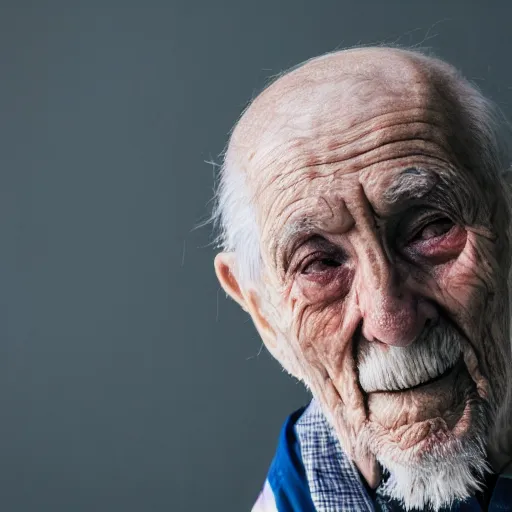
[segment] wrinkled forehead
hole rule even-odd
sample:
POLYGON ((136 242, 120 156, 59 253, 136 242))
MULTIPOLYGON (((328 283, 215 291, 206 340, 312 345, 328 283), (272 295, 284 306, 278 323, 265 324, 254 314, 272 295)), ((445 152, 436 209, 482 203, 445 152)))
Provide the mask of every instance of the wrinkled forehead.
MULTIPOLYGON (((323 66, 295 76, 284 76, 256 99, 237 125, 230 142, 227 157, 238 171, 244 173, 256 198, 264 197, 282 179, 293 180, 292 172, 307 169, 330 172, 328 164, 351 159, 356 152, 364 152, 364 143, 386 144, 386 137, 400 137, 400 124, 415 124, 406 136, 415 137, 415 130, 422 131, 422 137, 438 139, 449 131, 444 101, 438 93, 438 89, 418 64, 401 59, 398 63, 393 61, 385 67, 372 61, 372 66, 360 67, 357 61, 333 69, 323 66)), ((357 166, 346 166, 347 172, 352 172, 357 166)))
POLYGON ((439 77, 434 77, 417 63, 401 59, 389 58, 383 53, 381 59, 374 59, 366 66, 360 66, 357 60, 338 68, 320 67, 298 75, 283 77, 256 99, 240 121, 231 139, 228 157, 239 171, 244 173, 255 205, 262 241, 273 239, 276 230, 285 231, 293 216, 307 218, 330 217, 332 204, 351 201, 351 209, 361 201, 382 214, 392 202, 389 190, 403 190, 403 196, 426 193, 437 179, 436 173, 460 174, 457 157, 451 147, 455 128, 450 126, 454 105, 448 103, 439 77))
POLYGON ((237 124, 231 138, 227 156, 236 158, 239 167, 243 163, 243 170, 258 174, 260 165, 252 163, 296 140, 314 139, 348 130, 356 124, 390 112, 400 103, 403 108, 425 108, 439 100, 437 79, 422 63, 392 52, 375 49, 369 51, 348 51, 339 56, 320 58, 280 78, 258 96, 251 104, 237 124))
MULTIPOLYGON (((410 167, 421 169, 436 169, 451 168, 457 163, 449 142, 450 129, 443 104, 436 96, 435 90, 422 83, 410 84, 402 90, 383 87, 379 89, 373 81, 350 82, 338 92, 330 86, 316 90, 316 94, 311 94, 303 109, 298 103, 293 109, 288 106, 250 147, 245 164, 248 181, 257 204, 270 214, 268 207, 286 196, 297 201, 301 196, 306 200, 314 196, 324 196, 336 188, 345 188, 348 194, 355 184, 363 182, 369 199, 378 200, 391 184, 396 174, 410 167)), ((414 181, 422 181, 418 175, 414 181)), ((408 181, 410 188, 414 182, 408 181)))

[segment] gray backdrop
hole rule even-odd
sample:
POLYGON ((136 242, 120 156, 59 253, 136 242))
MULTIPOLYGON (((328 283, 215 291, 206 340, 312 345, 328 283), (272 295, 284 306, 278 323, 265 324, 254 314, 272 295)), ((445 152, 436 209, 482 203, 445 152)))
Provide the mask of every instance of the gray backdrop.
POLYGON ((209 229, 192 230, 208 214, 213 182, 213 167, 203 161, 216 160, 240 111, 271 75, 319 53, 359 43, 386 42, 430 45, 438 55, 456 64, 511 116, 511 2, 419 1, 190 0, 102 2, 102 8, 89 2, 0 3, 0 156, 1 232, 0 271, 1 311, 0 376, 0 510, 10 512, 33 511, 249 511, 263 481, 284 417, 309 399, 301 386, 285 375, 263 349, 249 319, 219 291, 212 264, 209 229))

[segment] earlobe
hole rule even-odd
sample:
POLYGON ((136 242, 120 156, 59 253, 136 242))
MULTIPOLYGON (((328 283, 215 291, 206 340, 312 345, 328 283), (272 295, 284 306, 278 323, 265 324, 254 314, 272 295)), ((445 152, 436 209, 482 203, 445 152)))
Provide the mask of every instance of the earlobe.
POLYGON ((254 323, 260 335, 268 349, 272 351, 276 343, 276 333, 263 314, 259 303, 259 299, 252 290, 248 295, 248 308, 254 323))
POLYGON ((235 270, 236 262, 234 253, 223 252, 216 255, 214 262, 215 271, 218 279, 224 291, 246 311, 247 311, 247 305, 239 283, 236 277, 235 270))

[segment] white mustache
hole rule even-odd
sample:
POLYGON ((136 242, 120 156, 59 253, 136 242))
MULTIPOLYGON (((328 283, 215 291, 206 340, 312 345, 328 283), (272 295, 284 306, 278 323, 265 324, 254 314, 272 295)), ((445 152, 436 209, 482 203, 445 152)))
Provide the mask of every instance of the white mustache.
POLYGON ((454 366, 461 354, 461 347, 460 336, 454 329, 438 324, 408 346, 404 347, 391 346, 383 347, 378 343, 366 341, 363 337, 357 345, 357 359, 360 385, 366 393, 381 391, 395 391, 404 390, 424 383, 441 375, 448 369, 454 366))

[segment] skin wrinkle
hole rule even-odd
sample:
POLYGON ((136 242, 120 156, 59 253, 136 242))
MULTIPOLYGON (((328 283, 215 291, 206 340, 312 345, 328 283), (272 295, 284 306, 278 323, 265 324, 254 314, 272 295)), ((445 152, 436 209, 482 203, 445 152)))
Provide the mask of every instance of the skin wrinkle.
POLYGON ((373 219, 373 210, 370 206, 370 202, 368 201, 364 191, 363 184, 359 183, 358 192, 358 201, 361 206, 361 215, 359 219, 358 218, 362 236, 362 241, 367 260, 368 259, 374 280, 374 287, 379 290, 382 286, 382 271, 383 267, 387 267, 386 263, 387 259, 386 255, 378 241, 378 234, 375 228, 375 223, 373 219))
MULTIPOLYGON (((352 135, 345 133, 343 142, 338 142, 336 147, 344 148, 347 147, 354 147, 353 152, 356 157, 369 151, 364 145, 377 146, 382 145, 388 142, 385 137, 389 137, 387 129, 394 126, 405 125, 412 125, 424 129, 417 132, 420 133, 427 131, 430 136, 433 136, 433 142, 442 143, 435 130, 426 128, 430 125, 422 118, 416 121, 409 118, 405 121, 396 122, 389 124, 383 123, 379 120, 375 121, 371 120, 362 122, 355 127, 357 128, 352 135)), ((276 153, 282 155, 294 153, 290 151, 286 151, 286 146, 289 150, 294 149, 299 145, 297 139, 287 140, 285 149, 282 142, 274 143, 273 150, 265 149, 266 153, 261 156, 261 169, 275 164, 274 158, 266 165, 267 156, 276 153)), ((311 150, 323 145, 323 140, 333 135, 332 130, 325 130, 324 128, 323 132, 316 133, 308 139, 304 136, 299 140, 304 141, 308 141, 312 145, 311 150)), ((344 158, 336 158, 337 153, 328 152, 329 158, 339 161, 343 161, 352 157, 349 152, 344 158)), ((293 156, 298 159, 310 158, 307 151, 302 152, 293 156)), ((416 108, 412 111, 417 115, 425 110, 416 108)), ((305 165, 296 164, 293 168, 300 168, 305 165)), ((406 110, 404 116, 411 113, 406 110)), ((446 143, 442 149, 447 150, 446 143)), ((337 130, 340 129, 339 125, 335 125, 337 130)), ((345 149, 341 154, 348 153, 345 149)), ((436 118, 442 116, 441 112, 436 118)), ((425 139, 425 133, 423 133, 423 139, 425 139)), ((396 138, 397 134, 391 136, 396 138)), ((322 158, 318 163, 322 163, 322 158)))
MULTIPOLYGON (((419 130, 418 133, 411 133, 411 123, 398 123, 394 126, 403 126, 405 134, 398 132, 390 138, 387 130, 393 126, 381 126, 376 130, 372 130, 358 137, 354 137, 354 141, 350 142, 345 141, 341 144, 327 143, 326 148, 330 155, 324 157, 318 156, 315 158, 308 157, 305 161, 304 167, 317 167, 327 165, 333 163, 339 163, 351 160, 356 160, 365 155, 378 150, 389 144, 396 144, 404 142, 410 142, 415 140, 423 142, 427 146, 432 146, 441 145, 441 141, 434 138, 431 139, 419 130), (361 147, 362 139, 368 147, 361 147)), ((316 141, 318 145, 322 145, 322 137, 318 137, 316 141)), ((298 166, 291 165, 292 169, 298 166)), ((415 123, 421 126, 423 123, 415 123)), ((301 161, 299 156, 297 160, 301 161)))
MULTIPOLYGON (((274 199, 272 203, 274 205, 278 205, 280 201, 281 197, 280 195, 277 195, 274 199)), ((280 217, 278 225, 286 225, 287 218, 281 219, 280 217)), ((268 222, 268 220, 273 218, 272 213, 273 215, 273 210, 269 210, 269 214, 266 218, 268 222)), ((299 180, 299 182, 295 184, 294 188, 300 188, 301 182, 303 180, 299 180)), ((283 189, 280 194, 285 194, 289 193, 289 189, 283 189)), ((292 207, 294 203, 292 202, 293 203, 287 205, 287 209, 292 207)), ((263 224, 263 230, 265 230, 267 225, 263 224)), ((302 200, 302 198, 299 198, 295 200, 298 201, 302 200)))
MULTIPOLYGON (((354 221, 347 208, 344 201, 339 195, 335 195, 330 201, 323 195, 318 198, 317 204, 314 207, 309 209, 317 212, 317 219, 305 215, 298 221, 289 221, 293 212, 282 220, 288 227, 284 235, 280 237, 276 245, 281 246, 287 246, 293 238, 297 232, 304 231, 304 224, 308 227, 309 231, 316 229, 328 232, 332 234, 343 234, 353 227, 354 221), (335 209, 342 213, 336 215, 335 209), (321 215, 318 214, 320 209, 321 215)), ((293 201, 287 209, 295 205, 293 201)))
MULTIPOLYGON (((271 350, 284 367, 307 384, 336 430, 343 447, 354 460, 368 481, 376 481, 376 458, 408 482, 404 467, 417 479, 410 489, 421 489, 416 496, 402 496, 410 506, 431 495, 438 505, 444 501, 436 491, 428 492, 428 479, 421 484, 421 475, 439 475, 442 461, 454 461, 447 471, 470 474, 475 467, 463 466, 467 454, 484 464, 479 451, 482 445, 493 449, 504 441, 495 431, 494 417, 505 422, 503 410, 511 361, 508 334, 508 291, 503 269, 508 271, 510 256, 508 241, 497 235, 507 208, 504 199, 492 199, 492 191, 499 191, 497 179, 475 168, 464 115, 458 111, 453 93, 446 91, 440 77, 418 62, 392 51, 361 52, 311 63, 283 77, 256 99, 233 134, 232 145, 254 195, 265 274, 259 291, 264 299, 264 312, 277 335, 277 347, 271 350), (366 341, 389 351, 416 344, 427 325, 433 330, 441 320, 460 340, 464 372, 455 387, 439 380, 435 394, 422 387, 388 397, 372 392, 365 394, 360 386, 354 336, 360 331, 366 341), (317 235, 346 257, 328 264, 319 259, 313 272, 302 274, 295 261, 323 248, 304 242, 288 270, 285 247, 301 236, 317 235), (433 245, 424 246, 405 235, 419 223, 420 210, 425 209, 452 222, 446 229, 434 222, 433 245), (347 68, 366 77, 364 84, 345 76, 347 68), (250 161, 241 148, 251 148, 250 161), (437 260, 424 247, 442 255, 437 260), (305 113, 298 120, 294 118, 296 111, 305 113)), ((474 490, 476 483, 469 481, 453 485, 457 497, 474 490)), ((414 361, 402 369, 414 376, 424 371, 421 361, 414 361)))
MULTIPOLYGON (((336 373, 336 369, 332 365, 336 358, 331 358, 328 352, 326 357, 322 357, 322 354, 319 349, 311 340, 319 338, 319 333, 311 332, 307 332, 304 336, 296 339, 304 339, 303 343, 305 348, 305 352, 309 349, 314 353, 316 362, 315 367, 319 361, 327 373, 333 392, 338 396, 339 400, 337 407, 343 406, 346 402, 360 408, 365 406, 361 403, 361 399, 358 395, 349 392, 351 382, 345 380, 344 393, 340 393, 339 388, 334 384, 340 381, 339 376, 344 373, 342 368, 337 376, 333 377, 332 372, 336 373)), ((347 357, 346 354, 351 348, 349 344, 345 344, 342 350, 337 354, 337 358, 342 361, 344 365, 349 365, 351 357, 347 357)), ((364 419, 364 414, 358 420, 361 424, 364 419)), ((339 318, 343 321, 343 315, 339 318)), ((352 385, 358 385, 352 381, 352 385)), ((352 360, 352 365, 356 364, 352 360)))
POLYGON ((320 232, 324 232, 330 235, 340 235, 349 231, 354 225, 354 221, 347 209, 342 199, 337 202, 337 209, 343 212, 337 216, 335 215, 333 209, 329 204, 326 198, 322 196, 318 202, 327 205, 332 215, 327 219, 323 216, 319 216, 317 220, 306 217, 298 221, 288 221, 293 212, 283 221, 290 227, 284 233, 277 236, 272 251, 275 261, 282 260, 281 267, 286 270, 293 255, 297 250, 299 245, 305 242, 306 238, 320 232))
MULTIPOLYGON (((404 157, 410 155, 423 155, 430 157, 435 151, 438 145, 427 140, 415 138, 410 138, 405 140, 391 141, 378 147, 370 149, 366 151, 360 151, 356 154, 350 155, 337 155, 328 160, 309 165, 301 162, 292 161, 280 162, 274 160, 270 163, 262 162, 262 175, 259 179, 261 183, 256 182, 255 185, 256 190, 261 191, 269 189, 272 184, 272 181, 265 180, 266 170, 271 169, 278 164, 282 169, 282 174, 280 179, 284 181, 292 173, 300 169, 306 169, 317 168, 324 173, 332 166, 339 168, 340 164, 345 164, 345 172, 358 172, 365 168, 379 163, 383 160, 388 160, 390 146, 396 151, 394 158, 404 157)), ((441 159, 441 162, 447 164, 449 161, 438 156, 433 158, 441 159)), ((287 190, 288 184, 281 186, 281 190, 287 190)))

